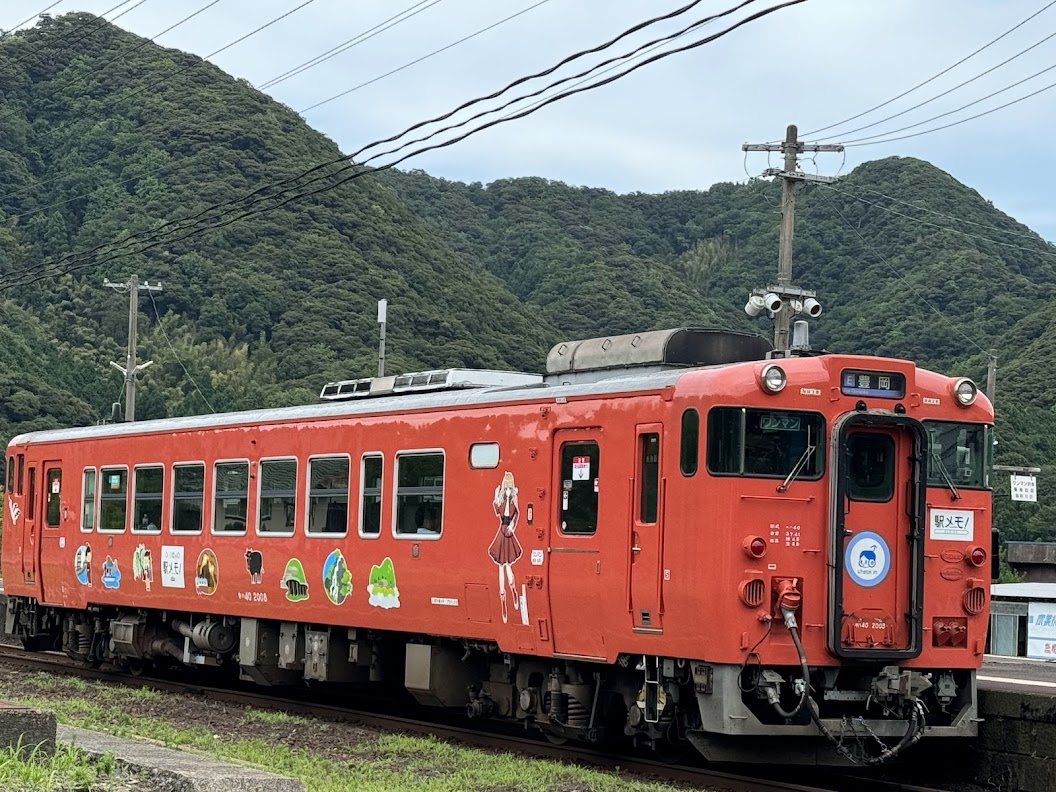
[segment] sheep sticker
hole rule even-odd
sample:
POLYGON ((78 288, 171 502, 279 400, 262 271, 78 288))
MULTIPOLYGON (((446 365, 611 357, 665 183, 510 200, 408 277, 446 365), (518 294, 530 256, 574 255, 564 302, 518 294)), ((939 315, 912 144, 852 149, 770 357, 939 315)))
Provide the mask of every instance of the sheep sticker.
POLYGON ((891 567, 891 554, 886 540, 876 532, 867 531, 853 536, 847 544, 844 559, 844 569, 850 582, 867 588, 879 585, 886 577, 891 567))

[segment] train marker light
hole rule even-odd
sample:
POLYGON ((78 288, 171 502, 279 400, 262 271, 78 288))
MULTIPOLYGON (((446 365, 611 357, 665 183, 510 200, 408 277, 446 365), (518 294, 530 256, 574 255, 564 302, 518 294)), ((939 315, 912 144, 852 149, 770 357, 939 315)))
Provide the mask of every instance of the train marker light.
POLYGON ((787 380, 784 370, 779 366, 774 363, 763 368, 760 379, 763 389, 771 393, 778 393, 785 387, 787 380))
POLYGON ((967 555, 967 558, 970 564, 976 567, 981 567, 987 562, 987 553, 985 549, 979 546, 976 546, 971 549, 967 555))
POLYGON ((978 393, 978 387, 969 379, 963 378, 956 381, 953 388, 956 401, 961 406, 966 407, 972 405, 976 400, 978 393))
POLYGON ((765 555, 767 548, 767 543, 763 538, 756 536, 749 536, 744 541, 742 546, 744 551, 750 558, 757 559, 765 555))

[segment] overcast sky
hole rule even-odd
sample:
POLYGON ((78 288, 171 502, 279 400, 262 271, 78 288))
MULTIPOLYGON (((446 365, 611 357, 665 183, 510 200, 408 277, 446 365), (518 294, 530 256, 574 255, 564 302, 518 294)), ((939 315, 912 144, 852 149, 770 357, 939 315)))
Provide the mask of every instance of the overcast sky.
MULTIPOLYGON (((645 67, 619 82, 548 106, 531 117, 488 130, 455 146, 415 158, 406 164, 454 180, 488 182, 502 177, 532 175, 623 192, 706 188, 718 181, 742 181, 767 167, 766 154, 742 155, 740 144, 778 139, 792 122, 804 133, 841 121, 889 99, 947 67, 1043 7, 1045 0, 810 0, 739 28, 716 42, 645 67)), ((349 151, 553 63, 568 54, 602 42, 635 23, 676 8, 681 0, 547 0, 465 43, 303 114, 306 120, 349 151)), ((306 72, 266 90, 298 112, 540 2, 530 0, 309 0, 309 5, 211 59, 222 69, 257 86, 415 5, 420 13, 306 72)), ((1056 205, 1051 184, 1056 152, 1046 141, 1056 119, 1056 88, 986 117, 934 133, 883 144, 848 148, 846 154, 818 155, 816 167, 823 174, 846 172, 862 161, 894 155, 920 157, 937 165, 1049 239, 1056 242, 1056 205)), ((905 115, 852 135, 849 131, 919 103, 997 64, 1056 31, 1056 5, 940 79, 875 113, 808 139, 836 133, 844 140, 899 128, 957 108, 1054 64, 1056 37, 987 76, 905 115)), ((198 16, 157 39, 158 43, 205 56, 305 0, 221 0, 198 16)), ((146 0, 114 23, 149 39, 211 0, 146 0)), ((900 134, 916 132, 986 110, 1056 82, 1056 69, 967 110, 900 134)), ((635 45, 733 4, 734 0, 705 0, 689 14, 635 36, 635 45)), ((10 28, 54 0, 0 0, 0 28, 10 28)), ((79 10, 102 14, 119 0, 63 0, 51 13, 79 10)), ((688 42, 726 26, 721 20, 679 41, 688 42)), ((729 20, 778 1, 759 2, 729 20)))

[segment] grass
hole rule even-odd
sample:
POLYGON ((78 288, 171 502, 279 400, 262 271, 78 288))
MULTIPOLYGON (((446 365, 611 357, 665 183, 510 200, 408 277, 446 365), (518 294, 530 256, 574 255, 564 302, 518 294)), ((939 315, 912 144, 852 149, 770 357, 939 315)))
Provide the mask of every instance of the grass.
POLYGON ((46 754, 36 749, 26 755, 18 746, 0 750, 0 788, 8 792, 54 792, 58 790, 105 790, 118 782, 114 757, 108 754, 98 760, 93 760, 68 745, 59 745, 54 754, 46 754))
POLYGON ((214 730, 215 723, 193 724, 178 715, 168 695, 97 683, 84 684, 80 679, 42 675, 22 676, 16 684, 0 683, 0 696, 55 712, 59 722, 127 737, 144 738, 225 760, 246 763, 265 770, 300 779, 310 792, 403 792, 498 792, 670 792, 675 787, 623 778, 615 774, 511 754, 486 752, 426 737, 350 729, 347 742, 333 736, 337 727, 286 713, 246 708, 231 716, 231 707, 224 710, 232 724, 214 730), (164 700, 160 706, 150 705, 151 713, 141 713, 127 703, 134 698, 143 701, 164 700), (240 722, 263 736, 239 737, 240 722), (159 717, 154 711, 173 713, 159 717))

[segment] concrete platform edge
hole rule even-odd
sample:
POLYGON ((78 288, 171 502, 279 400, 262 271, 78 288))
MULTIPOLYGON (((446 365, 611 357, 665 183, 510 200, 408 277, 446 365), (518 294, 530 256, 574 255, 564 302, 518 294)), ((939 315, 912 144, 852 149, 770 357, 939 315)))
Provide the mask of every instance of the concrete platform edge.
POLYGON ((133 740, 69 726, 58 725, 56 740, 73 744, 77 749, 91 756, 100 757, 108 753, 113 754, 118 763, 139 772, 148 773, 169 783, 173 792, 305 792, 305 787, 299 780, 270 773, 246 766, 221 761, 164 747, 156 743, 140 740, 133 740))

